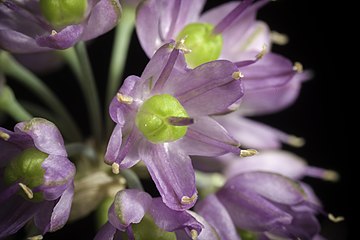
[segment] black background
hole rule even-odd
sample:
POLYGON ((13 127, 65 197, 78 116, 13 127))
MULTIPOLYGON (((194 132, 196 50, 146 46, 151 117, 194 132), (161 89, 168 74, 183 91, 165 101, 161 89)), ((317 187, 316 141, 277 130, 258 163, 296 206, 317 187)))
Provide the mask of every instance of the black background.
MULTIPOLYGON (((301 148, 287 148, 306 159, 312 165, 337 170, 342 177, 338 183, 325 182, 321 180, 306 178, 304 181, 311 184, 323 202, 326 210, 337 215, 345 216, 346 221, 338 224, 333 223, 323 217, 319 217, 323 228, 322 233, 328 240, 342 240, 347 239, 349 226, 351 221, 348 185, 350 181, 350 172, 349 155, 343 150, 347 145, 348 141, 341 127, 334 121, 336 113, 324 112, 328 108, 333 108, 332 92, 328 90, 334 79, 332 74, 334 70, 329 63, 331 58, 329 48, 331 36, 329 31, 330 15, 318 5, 313 4, 317 1, 306 0, 281 0, 272 2, 260 10, 258 18, 267 22, 272 30, 287 34, 291 41, 285 46, 274 46, 273 51, 284 55, 293 61, 298 61, 302 63, 305 69, 312 69, 315 75, 312 80, 304 83, 300 96, 293 106, 276 114, 254 118, 289 133, 304 137, 307 144, 301 148)), ((60 95, 71 111, 81 123, 84 131, 88 131, 88 122, 86 118, 86 111, 80 91, 68 68, 64 67, 60 73, 42 76, 46 82, 60 95)), ((98 84, 100 94, 103 99, 113 36, 113 30, 92 42, 88 49, 98 84)), ((95 233, 94 227, 90 217, 68 225, 58 232, 47 234, 45 239, 63 239, 67 238, 92 239, 95 233)), ((139 45, 134 34, 124 77, 131 74, 140 75, 148 60, 139 45)), ((207 9, 226 1, 218 1, 212 0, 206 5, 207 9)), ((18 88, 25 93, 17 98, 30 98, 21 87, 13 83, 13 88, 18 88)), ((7 126, 12 127, 13 123, 8 121, 7 126)))

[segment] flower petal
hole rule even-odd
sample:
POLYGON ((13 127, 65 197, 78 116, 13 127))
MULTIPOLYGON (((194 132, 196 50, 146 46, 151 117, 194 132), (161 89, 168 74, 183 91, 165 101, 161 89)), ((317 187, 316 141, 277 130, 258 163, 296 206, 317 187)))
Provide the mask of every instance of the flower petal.
POLYGON ((58 155, 66 157, 67 155, 64 145, 64 142, 60 132, 54 124, 47 120, 40 118, 34 118, 27 122, 23 122, 16 124, 15 128, 15 132, 21 132, 25 133, 30 136, 33 140, 36 147, 37 148, 44 153, 58 155))
POLYGON ((187 133, 184 137, 176 142, 179 147, 184 150, 187 154, 191 155, 210 156, 218 156, 227 153, 231 152, 240 155, 239 144, 229 134, 223 127, 210 117, 200 117, 195 119, 195 123, 189 126, 187 133))
POLYGON ((147 211, 150 206, 152 200, 151 196, 147 193, 136 189, 128 189, 120 191, 116 194, 114 202, 109 209, 108 213, 109 221, 114 227, 121 231, 125 231, 128 226, 133 223, 139 223, 147 211))
POLYGON ((195 207, 195 211, 201 215, 204 219, 209 222, 219 235, 221 240, 240 240, 235 227, 229 214, 225 208, 215 195, 208 195, 204 200, 200 201, 195 207))
POLYGON ((13 53, 29 53, 50 50, 50 49, 46 47, 42 47, 37 44, 34 38, 28 36, 20 32, 9 29, 0 29, 0 46, 1 48, 13 53))
POLYGON ((140 157, 145 163, 151 176, 159 191, 165 204, 170 208, 176 210, 182 210, 191 208, 195 204, 197 197, 197 192, 195 184, 195 174, 189 156, 185 155, 177 146, 172 146, 172 144, 177 145, 176 143, 153 144, 147 141, 143 141, 139 148, 140 157))
POLYGON ((190 116, 195 117, 225 112, 229 106, 240 99, 243 95, 243 90, 241 80, 235 80, 233 74, 238 71, 237 67, 231 62, 223 60, 217 60, 199 66, 191 71, 188 71, 185 76, 182 76, 181 78, 169 80, 167 85, 163 91, 173 92, 175 97, 177 98, 187 111, 190 116))
POLYGON ((83 31, 81 38, 83 40, 87 40, 95 38, 111 30, 117 24, 121 14, 122 9, 118 0, 100 0, 92 9, 89 17, 88 18, 87 23, 83 31))
POLYGON ((107 222, 107 223, 103 225, 97 233, 94 239, 95 240, 113 240, 116 232, 116 228, 111 225, 111 223, 107 222))

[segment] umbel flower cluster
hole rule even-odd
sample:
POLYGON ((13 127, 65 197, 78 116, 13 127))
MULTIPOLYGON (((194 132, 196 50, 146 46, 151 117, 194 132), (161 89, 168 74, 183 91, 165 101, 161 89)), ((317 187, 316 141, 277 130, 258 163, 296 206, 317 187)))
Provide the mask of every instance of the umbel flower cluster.
POLYGON ((305 140, 253 120, 248 117, 274 113, 291 105, 298 96, 302 83, 311 78, 311 72, 303 69, 302 65, 270 51, 272 44, 284 44, 287 36, 272 32, 267 24, 256 19, 257 12, 271 0, 245 0, 226 3, 204 12, 205 0, 0 0, 0 113, 13 119, 16 123, 13 130, 0 127, 0 240, 21 232, 33 240, 46 238, 46 233, 59 230, 69 221, 75 221, 95 212, 98 229, 95 240, 128 239, 186 239, 211 240, 322 239, 318 215, 328 215, 331 221, 343 220, 326 212, 311 187, 303 182, 302 178, 307 176, 333 181, 338 178, 337 172, 310 166, 300 157, 281 148, 283 144, 301 148, 305 140), (63 62, 69 66, 77 80, 85 100, 91 135, 85 136, 66 106, 40 78, 39 72, 59 71, 63 62), (115 27, 116 31, 108 76, 104 110, 100 105, 99 96, 86 46, 115 27), (143 72, 137 76, 122 76, 133 30, 149 60, 143 72), (37 97, 37 102, 19 102, 11 87, 13 81, 37 97), (154 182, 157 192, 145 192, 142 182, 154 182))

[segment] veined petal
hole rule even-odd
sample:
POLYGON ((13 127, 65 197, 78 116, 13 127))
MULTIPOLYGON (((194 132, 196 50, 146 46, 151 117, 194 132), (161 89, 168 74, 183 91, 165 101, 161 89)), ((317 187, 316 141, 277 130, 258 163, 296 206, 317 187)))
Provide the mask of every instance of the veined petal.
POLYGON ((36 42, 39 46, 43 47, 47 47, 55 49, 59 49, 59 50, 68 48, 74 45, 75 45, 75 43, 79 41, 84 30, 83 26, 79 24, 80 25, 70 25, 66 27, 59 32, 49 33, 46 34, 48 35, 43 35, 36 38, 36 42))
POLYGON ((103 225, 97 233, 94 239, 95 240, 113 240, 116 232, 116 228, 112 226, 110 222, 107 222, 107 223, 103 225))
POLYGON ((34 142, 34 145, 41 151, 48 154, 52 154, 66 157, 67 155, 64 145, 64 142, 60 132, 55 125, 47 120, 40 118, 34 118, 29 121, 16 124, 15 128, 15 132, 21 132, 25 133, 31 137, 34 142))
POLYGON ((95 38, 107 32, 116 26, 121 14, 122 9, 118 0, 100 0, 93 8, 88 18, 87 23, 83 31, 81 38, 83 40, 87 40, 95 38))
POLYGON ((145 214, 148 210, 151 204, 152 199, 150 195, 145 192, 139 190, 133 189, 127 189, 121 191, 116 194, 114 202, 109 209, 108 213, 109 221, 112 225, 118 229, 118 230, 125 231, 128 226, 133 223, 139 223, 145 214))
POLYGON ((243 90, 241 80, 234 79, 233 74, 238 71, 238 68, 231 62, 223 60, 217 60, 199 66, 191 71, 187 72, 187 74, 181 78, 172 81, 168 81, 165 91, 173 92, 175 97, 177 98, 187 111, 190 116, 194 117, 214 114, 226 111, 229 106, 240 99, 243 95, 243 90))
POLYGON ((204 200, 200 201, 195 207, 195 211, 201 215, 216 231, 219 235, 221 240, 240 240, 235 227, 229 214, 225 208, 215 195, 208 195, 204 200))
POLYGON ((200 117, 195 119, 195 123, 188 127, 187 133, 184 137, 175 143, 189 155, 212 156, 218 156, 227 153, 231 152, 240 155, 240 150, 238 142, 231 137, 230 135, 223 127, 210 117, 200 117))
POLYGON ((189 156, 185 154, 176 146, 172 146, 172 144, 177 145, 176 143, 153 144, 144 140, 140 146, 139 153, 140 157, 145 163, 160 193, 165 204, 170 208, 176 210, 182 210, 191 208, 195 204, 197 197, 197 192, 195 184, 195 174, 189 156))

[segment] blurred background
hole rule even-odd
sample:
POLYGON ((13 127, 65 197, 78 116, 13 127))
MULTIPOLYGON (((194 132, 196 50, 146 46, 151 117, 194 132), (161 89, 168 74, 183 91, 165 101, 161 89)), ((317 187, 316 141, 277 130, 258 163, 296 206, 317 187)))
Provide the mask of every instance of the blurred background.
MULTIPOLYGON (((336 111, 325 112, 325 109, 333 107, 334 97, 329 88, 334 79, 330 63, 331 56, 328 47, 331 36, 328 31, 330 14, 325 12, 311 0, 281 0, 272 2, 260 10, 258 17, 268 23, 271 29, 289 36, 289 43, 284 46, 274 45, 272 50, 287 57, 293 62, 297 61, 302 63, 305 69, 311 69, 314 74, 313 79, 303 84, 300 96, 293 106, 276 114, 253 118, 255 119, 292 134, 305 138, 306 144, 301 148, 284 147, 304 158, 312 165, 335 170, 340 173, 340 181, 336 183, 328 182, 317 179, 306 178, 305 182, 310 183, 313 187, 325 206, 325 210, 334 214, 344 216, 346 220, 340 223, 332 223, 327 218, 319 216, 322 226, 322 235, 331 240, 342 240, 349 239, 349 227, 351 220, 348 185, 350 181, 350 172, 349 155, 340 147, 346 147, 347 141, 344 131, 340 124, 335 124, 336 111)), ((64 66, 60 71, 52 74, 43 74, 42 78, 62 99, 81 124, 84 132, 89 130, 86 110, 80 90, 69 68, 64 66)), ((98 85, 101 99, 104 99, 105 86, 114 32, 112 31, 89 43, 89 53, 98 85)), ((76 236, 80 239, 92 239, 96 232, 91 215, 87 218, 68 225, 58 232, 47 234, 45 239, 63 239, 76 236)), ((140 75, 148 60, 141 48, 134 33, 124 76, 133 74, 140 75)), ((11 81, 7 81, 14 89, 18 99, 33 99, 33 96, 28 94, 26 90, 11 81)), ((209 0, 205 9, 209 9, 227 1, 209 0)), ((6 118, 2 120, 2 125, 12 129, 15 123, 6 118)))

